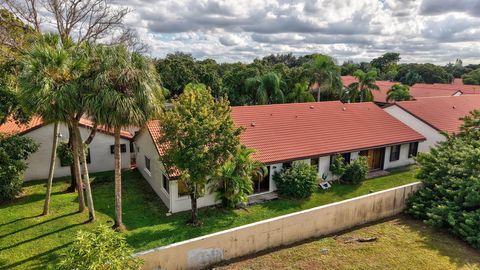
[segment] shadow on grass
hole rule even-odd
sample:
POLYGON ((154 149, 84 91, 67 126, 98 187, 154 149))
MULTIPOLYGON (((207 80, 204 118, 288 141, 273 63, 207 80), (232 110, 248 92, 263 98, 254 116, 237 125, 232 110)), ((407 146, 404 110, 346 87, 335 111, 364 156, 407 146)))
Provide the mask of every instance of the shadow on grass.
MULTIPOLYGON (((68 217, 79 213, 77 212, 74 212, 70 213, 58 216, 51 219, 46 220, 23 228, 3 235, 0 235, 0 239, 4 237, 12 235, 35 227, 40 226, 47 223, 63 218, 68 217)), ((31 218, 38 217, 42 217, 42 215, 36 215, 38 216, 29 217, 31 218)), ((30 218, 25 218, 25 219, 29 219, 30 218)), ((23 219, 19 219, 22 220, 24 220, 23 219)))
POLYGON ((52 262, 56 261, 58 257, 59 256, 54 253, 69 246, 72 242, 65 244, 36 255, 8 265, 0 265, 0 270, 5 270, 20 266, 23 264, 35 260, 36 264, 33 269, 46 269, 45 265, 50 265, 53 263, 52 262))

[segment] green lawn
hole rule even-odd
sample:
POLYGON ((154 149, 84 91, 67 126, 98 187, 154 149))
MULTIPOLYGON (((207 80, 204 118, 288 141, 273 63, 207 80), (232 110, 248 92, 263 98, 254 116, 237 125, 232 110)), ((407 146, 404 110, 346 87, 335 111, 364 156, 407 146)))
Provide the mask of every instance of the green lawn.
MULTIPOLYGON (((148 184, 137 171, 125 171, 123 181, 123 199, 124 221, 129 231, 125 233, 128 242, 138 251, 160 246, 234 227, 285 214, 382 190, 416 181, 414 177, 415 171, 395 172, 388 176, 367 180, 356 186, 337 184, 327 191, 319 191, 307 200, 295 200, 281 199, 250 207, 245 210, 221 210, 213 208, 202 209, 199 215, 205 226, 194 229, 186 224, 190 212, 185 212, 166 216, 166 209, 148 184)), ((78 207, 75 193, 63 193, 69 184, 67 179, 59 179, 54 182, 50 216, 44 217, 38 216, 42 211, 45 190, 44 181, 29 182, 25 186, 22 197, 12 202, 0 205, 0 269, 42 269, 56 261, 58 255, 73 239, 77 230, 93 228, 93 224, 84 224, 88 213, 77 214, 78 207)), ((114 193, 112 173, 97 174, 92 187, 97 214, 98 224, 113 224, 112 219, 114 212, 114 193)))
POLYGON ((407 270, 414 269, 434 270, 467 269, 480 269, 480 252, 470 247, 459 239, 445 232, 436 230, 417 220, 401 215, 393 219, 355 229, 332 237, 328 237, 274 251, 216 268, 220 270, 255 269, 329 269, 333 270, 348 269, 403 269, 407 270), (356 238, 377 237, 377 241, 360 243, 352 240, 356 238))

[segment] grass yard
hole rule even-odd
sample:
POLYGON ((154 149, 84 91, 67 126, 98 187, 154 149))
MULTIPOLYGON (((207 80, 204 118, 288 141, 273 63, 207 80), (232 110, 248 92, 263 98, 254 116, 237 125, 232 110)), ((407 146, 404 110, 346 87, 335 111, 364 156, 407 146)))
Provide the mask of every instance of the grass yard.
MULTIPOLYGON (((200 217, 204 224, 202 228, 193 228, 185 224, 190 212, 185 212, 166 216, 166 209, 148 184, 137 171, 125 171, 123 179, 123 201, 124 221, 129 231, 125 233, 128 242, 138 251, 160 246, 234 227, 285 214, 382 190, 416 181, 414 177, 415 170, 394 172, 388 176, 367 180, 357 186, 337 184, 327 191, 319 191, 307 200, 297 200, 281 199, 250 207, 246 210, 221 210, 214 208, 201 209, 200 217)), ((54 182, 50 216, 45 217, 37 216, 42 212, 45 189, 45 181, 26 182, 22 196, 14 201, 0 205, 0 269, 39 269, 52 268, 62 250, 72 242, 77 230, 93 228, 94 224, 85 224, 88 213, 78 214, 77 198, 75 193, 64 193, 69 184, 68 179, 58 179, 54 182)), ((113 172, 96 174, 92 186, 97 217, 97 224, 113 225, 114 207, 114 195, 113 172)))
POLYGON ((217 268, 222 270, 245 269, 361 269, 426 269, 430 270, 451 269, 480 269, 480 252, 468 246, 460 240, 444 232, 437 231, 419 221, 400 215, 394 219, 356 229, 339 235, 335 237, 328 237, 264 254, 217 268), (378 241, 359 243, 351 239, 378 237, 378 241))

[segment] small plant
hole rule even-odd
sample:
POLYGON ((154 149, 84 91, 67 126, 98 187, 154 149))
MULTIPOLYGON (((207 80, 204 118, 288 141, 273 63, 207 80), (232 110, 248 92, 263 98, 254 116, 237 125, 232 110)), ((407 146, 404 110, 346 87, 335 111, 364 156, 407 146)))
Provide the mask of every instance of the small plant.
POLYGON ((275 174, 273 178, 276 183, 279 193, 286 196, 297 198, 306 198, 310 196, 316 190, 317 186, 317 170, 309 164, 301 163, 293 163, 292 167, 275 174))
POLYGON ((132 257, 133 249, 129 247, 125 239, 121 234, 116 232, 104 225, 100 225, 91 232, 87 231, 78 231, 75 241, 73 243, 62 256, 58 265, 58 269, 72 270, 70 269, 81 270, 94 269, 111 270, 124 269, 128 270, 141 269, 143 262, 138 258, 132 257))
POLYGON ((69 145, 68 142, 60 142, 57 147, 57 154, 59 159, 62 166, 69 166, 73 164, 73 154, 69 145))
POLYGON ((343 156, 339 154, 337 154, 334 156, 329 169, 333 175, 337 176, 340 178, 342 177, 345 172, 346 167, 345 160, 343 156))
POLYGON ((31 138, 22 136, 16 136, 6 137, 0 136, 0 202, 10 200, 14 198, 21 192, 23 181, 23 172, 27 169, 27 165, 25 161, 29 155, 37 151, 38 147, 31 138))
POLYGON ((345 181, 346 182, 353 184, 357 184, 366 179, 366 177, 368 173, 368 165, 367 158, 363 156, 360 156, 349 164, 346 165, 344 173, 341 179, 345 181))

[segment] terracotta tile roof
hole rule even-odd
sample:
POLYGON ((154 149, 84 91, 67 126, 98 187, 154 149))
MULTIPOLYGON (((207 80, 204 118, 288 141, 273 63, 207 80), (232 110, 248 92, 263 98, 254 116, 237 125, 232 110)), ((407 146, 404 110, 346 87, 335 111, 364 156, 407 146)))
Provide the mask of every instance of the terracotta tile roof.
MULTIPOLYGON (((388 90, 392 87, 392 85, 396 84, 398 82, 382 81, 376 81, 377 86, 380 88, 379 91, 373 90, 372 93, 374 97, 374 101, 376 102, 387 103, 386 99, 388 90)), ((347 87, 352 83, 357 82, 356 78, 352 76, 341 76, 344 86, 347 87)))
POLYGON ((253 155, 257 160, 268 163, 311 157, 378 147, 416 141, 424 140, 424 137, 385 112, 373 103, 361 103, 343 104, 335 100, 334 102, 307 103, 284 104, 255 106, 232 107, 232 114, 235 124, 246 128, 241 137, 242 143, 258 151, 253 155))
MULTIPOLYGON (((157 151, 158 152, 161 157, 165 152, 166 147, 159 142, 161 135, 161 128, 160 121, 158 120, 152 120, 147 123, 146 128, 148 131, 153 141, 157 151)), ((170 168, 168 173, 171 178, 177 177, 180 176, 180 171, 176 168, 170 168)))
POLYGON ((414 101, 407 101, 395 103, 397 105, 436 129, 440 131, 445 131, 451 133, 458 132, 462 122, 460 118, 465 116, 475 109, 480 109, 480 95, 465 95, 459 96, 422 98, 414 101))
MULTIPOLYGON (((14 119, 10 118, 7 119, 7 122, 0 126, 0 133, 4 134, 13 135, 22 135, 38 128, 43 127, 44 123, 42 118, 37 116, 33 116, 30 122, 26 124, 19 124, 14 121, 14 119)), ((86 118, 82 118, 79 124, 87 128, 93 128, 93 122, 86 118)), ((121 137, 128 139, 132 139, 133 135, 128 131, 122 130, 121 133, 121 137)), ((113 135, 113 131, 100 126, 101 127, 97 127, 97 131, 113 135)))
MULTIPOLYGON (((428 90, 432 91, 433 90, 440 90, 456 92, 456 91, 460 91, 464 94, 480 94, 480 86, 478 85, 466 85, 457 83, 449 84, 441 84, 437 83, 431 84, 417 83, 411 87, 411 89, 428 90)), ((458 82, 459 79, 454 80, 458 82)))

